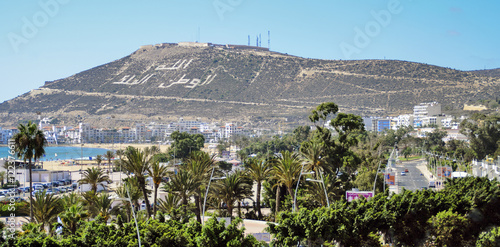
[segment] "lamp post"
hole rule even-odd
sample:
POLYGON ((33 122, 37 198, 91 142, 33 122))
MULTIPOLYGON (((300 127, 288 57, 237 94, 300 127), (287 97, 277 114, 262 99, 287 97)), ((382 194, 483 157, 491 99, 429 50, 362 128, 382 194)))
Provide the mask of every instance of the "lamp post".
POLYGON ((295 212, 296 208, 296 202, 298 187, 300 183, 301 176, 304 175, 310 174, 314 174, 314 171, 309 172, 307 173, 303 173, 303 171, 305 163, 303 165, 302 163, 301 171, 299 175, 299 179, 298 179, 295 191, 294 201, 293 205, 292 212, 295 212))
POLYGON ((324 191, 327 204, 328 208, 330 206, 328 197, 325 184, 324 183, 323 177, 322 180, 313 179, 309 178, 306 178, 306 182, 307 181, 322 183, 323 185, 324 191))
POLYGON ((203 208, 202 213, 203 214, 202 219, 202 224, 204 224, 205 220, 205 209, 207 197, 210 185, 212 180, 216 180, 223 179, 227 178, 225 176, 221 177, 217 177, 215 178, 214 179, 213 174, 215 170, 215 166, 212 170, 212 172, 209 181, 204 198, 203 208))
POLYGON ((132 206, 132 202, 130 198, 129 188, 128 188, 125 183, 125 187, 127 191, 127 194, 128 198, 112 198, 114 199, 128 201, 130 203, 131 207, 131 211, 132 211, 135 222, 137 234, 138 240, 138 246, 141 247, 141 243, 140 234, 138 226, 138 224, 134 209, 132 206))

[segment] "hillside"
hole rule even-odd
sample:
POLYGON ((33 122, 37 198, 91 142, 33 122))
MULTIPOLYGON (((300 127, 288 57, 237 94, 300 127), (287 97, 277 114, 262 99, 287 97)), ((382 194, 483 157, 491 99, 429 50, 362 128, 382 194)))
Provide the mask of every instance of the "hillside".
POLYGON ((199 117, 210 120, 250 122, 278 119, 290 122, 304 119, 312 107, 322 102, 333 101, 340 105, 342 111, 360 114, 379 115, 412 111, 412 106, 421 102, 436 101, 451 109, 459 109, 467 101, 498 96, 500 78, 417 63, 388 60, 368 60, 350 61, 309 59, 243 46, 228 46, 197 43, 146 45, 128 56, 56 81, 47 82, 42 87, 0 104, 0 118, 3 123, 15 122, 21 119, 33 119, 36 112, 56 118, 65 123, 75 123, 83 119, 111 126, 142 120, 161 121, 182 117, 199 117))

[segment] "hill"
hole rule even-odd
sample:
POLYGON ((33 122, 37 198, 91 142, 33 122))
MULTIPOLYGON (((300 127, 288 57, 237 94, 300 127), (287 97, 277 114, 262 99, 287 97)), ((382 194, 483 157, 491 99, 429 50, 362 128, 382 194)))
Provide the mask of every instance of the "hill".
POLYGON ((185 43, 173 44, 168 43, 142 47, 128 56, 59 80, 47 82, 42 87, 0 104, 0 120, 4 123, 15 122, 21 119, 34 119, 35 113, 40 112, 45 116, 51 116, 66 124, 80 121, 97 122, 102 125, 112 126, 139 121, 165 121, 182 117, 199 117, 210 120, 249 122, 265 122, 271 120, 293 122, 304 119, 312 107, 322 102, 333 101, 340 105, 341 111, 361 114, 376 115, 411 112, 413 106, 421 102, 436 101, 451 109, 459 109, 468 101, 498 96, 500 78, 418 63, 389 60, 357 60, 353 61, 309 59, 268 51, 264 48, 203 43, 185 43))

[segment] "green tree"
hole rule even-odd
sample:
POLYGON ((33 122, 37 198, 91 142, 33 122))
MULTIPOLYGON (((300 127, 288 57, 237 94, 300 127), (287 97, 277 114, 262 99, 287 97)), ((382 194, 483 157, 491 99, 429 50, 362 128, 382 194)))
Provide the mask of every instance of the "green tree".
POLYGON ((4 181, 7 176, 7 175, 6 171, 1 171, 0 174, 0 179, 1 185, 0 185, 3 189, 4 183, 4 181))
POLYGON ((82 205, 74 204, 70 206, 62 213, 59 216, 64 227, 68 229, 71 233, 71 234, 75 234, 75 233, 78 228, 80 224, 81 226, 83 220, 88 216, 87 211, 84 210, 82 205))
POLYGON ((203 134, 194 134, 192 135, 186 132, 174 131, 171 135, 172 140, 174 141, 168 151, 168 156, 174 158, 179 159, 183 159, 188 157, 190 152, 196 151, 200 151, 204 144, 205 140, 203 134))
POLYGON ((270 177, 271 173, 271 164, 272 160, 268 160, 250 159, 247 164, 247 173, 250 178, 257 183, 256 200, 256 208, 258 219, 262 219, 262 214, 260 206, 261 202, 260 198, 262 182, 266 180, 270 177))
POLYGON ((215 163, 214 156, 210 156, 208 153, 201 151, 195 151, 190 153, 189 157, 186 161, 184 168, 188 171, 196 182, 197 186, 194 190, 195 209, 195 213, 198 221, 201 223, 202 201, 203 192, 202 187, 207 185, 210 178, 210 174, 211 170, 215 168, 215 163))
POLYGON ((476 244, 477 247, 493 247, 500 246, 500 227, 495 227, 488 231, 486 231, 481 233, 478 238, 476 244))
POLYGON ((140 190, 142 190, 144 199, 146 206, 148 219, 151 217, 151 210, 146 187, 146 178, 147 172, 150 168, 153 161, 153 155, 146 150, 142 151, 136 148, 128 147, 126 154, 126 159, 122 160, 121 163, 122 167, 129 172, 134 174, 134 176, 137 180, 138 186, 140 190))
POLYGON ((439 212, 436 216, 433 216, 429 221, 431 228, 431 233, 437 246, 468 246, 465 243, 468 238, 467 234, 469 225, 468 218, 451 210, 439 212))
POLYGON ((106 175, 102 169, 98 167, 99 168, 91 167, 93 168, 88 168, 82 173, 82 177, 78 182, 81 184, 90 184, 91 186, 91 190, 95 193, 97 192, 97 188, 99 184, 103 185, 104 182, 110 183, 112 182, 109 177, 110 176, 106 175))
POLYGON ((168 183, 166 184, 165 188, 169 193, 173 193, 181 198, 181 202, 184 208, 185 214, 187 209, 189 197, 194 194, 196 189, 201 185, 200 181, 192 176, 192 174, 188 171, 183 169, 179 169, 178 173, 171 177, 168 183))
MULTIPOLYGON (((25 164, 27 159, 28 161, 30 188, 29 195, 30 193, 30 203, 33 199, 32 190, 33 187, 32 182, 32 160, 37 160, 45 154, 45 147, 47 142, 44 133, 40 130, 38 128, 36 124, 29 121, 27 125, 19 124, 18 128, 19 132, 13 136, 13 140, 14 139, 16 155, 24 160, 25 164)), ((30 222, 33 222, 33 208, 31 203, 30 206, 30 222)))
POLYGON ((234 203, 248 197, 249 189, 251 192, 251 186, 245 179, 246 174, 240 170, 225 175, 225 178, 220 180, 214 184, 214 194, 224 202, 227 206, 228 217, 232 217, 233 207, 234 209, 234 203))
POLYGON ((108 173, 112 172, 111 171, 111 158, 112 160, 115 156, 114 157, 114 152, 110 150, 109 150, 102 156, 108 160, 108 173))
POLYGON ((151 166, 148 170, 148 172, 153 181, 154 189, 154 193, 153 216, 157 215, 156 214, 157 208, 157 199, 158 189, 161 183, 168 173, 167 166, 165 166, 161 165, 159 161, 156 161, 152 162, 151 166))
POLYGON ((41 224, 42 229, 45 229, 45 226, 49 226, 56 221, 58 215, 62 210, 61 200, 53 194, 47 194, 45 190, 41 191, 42 192, 35 193, 35 197, 32 202, 34 219, 37 223, 41 224))
POLYGON ((103 159, 102 155, 97 155, 95 160, 96 160, 98 166, 100 166, 103 160, 103 159))
MULTIPOLYGON (((272 175, 271 179, 277 180, 276 186, 285 186, 289 195, 291 196, 292 201, 294 201, 294 194, 292 190, 293 185, 297 180, 299 176, 301 169, 301 162, 297 153, 293 153, 286 151, 281 153, 281 157, 279 157, 273 165, 272 170, 272 175)), ((279 205, 280 191, 278 187, 276 198, 276 212, 280 211, 279 210, 279 205)))

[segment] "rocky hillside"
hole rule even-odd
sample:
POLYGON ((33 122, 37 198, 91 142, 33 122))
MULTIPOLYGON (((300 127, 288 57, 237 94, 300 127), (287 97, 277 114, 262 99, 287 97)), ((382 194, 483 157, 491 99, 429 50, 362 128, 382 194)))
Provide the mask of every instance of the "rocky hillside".
POLYGON ((144 46, 127 57, 81 72, 67 78, 45 83, 43 87, 31 91, 12 100, 0 104, 0 119, 4 123, 21 119, 33 119, 36 112, 59 119, 66 123, 76 122, 84 118, 88 121, 94 120, 109 125, 119 125, 123 121, 133 122, 139 120, 166 120, 181 117, 199 117, 212 120, 260 121, 277 118, 281 121, 293 121, 304 118, 312 107, 322 102, 333 101, 340 105, 342 111, 360 114, 375 115, 410 112, 413 106, 421 102, 436 101, 451 109, 461 108, 467 101, 500 96, 500 78, 478 73, 460 71, 446 68, 417 63, 389 60, 368 60, 352 61, 307 59, 250 47, 203 44, 181 43, 144 46))

